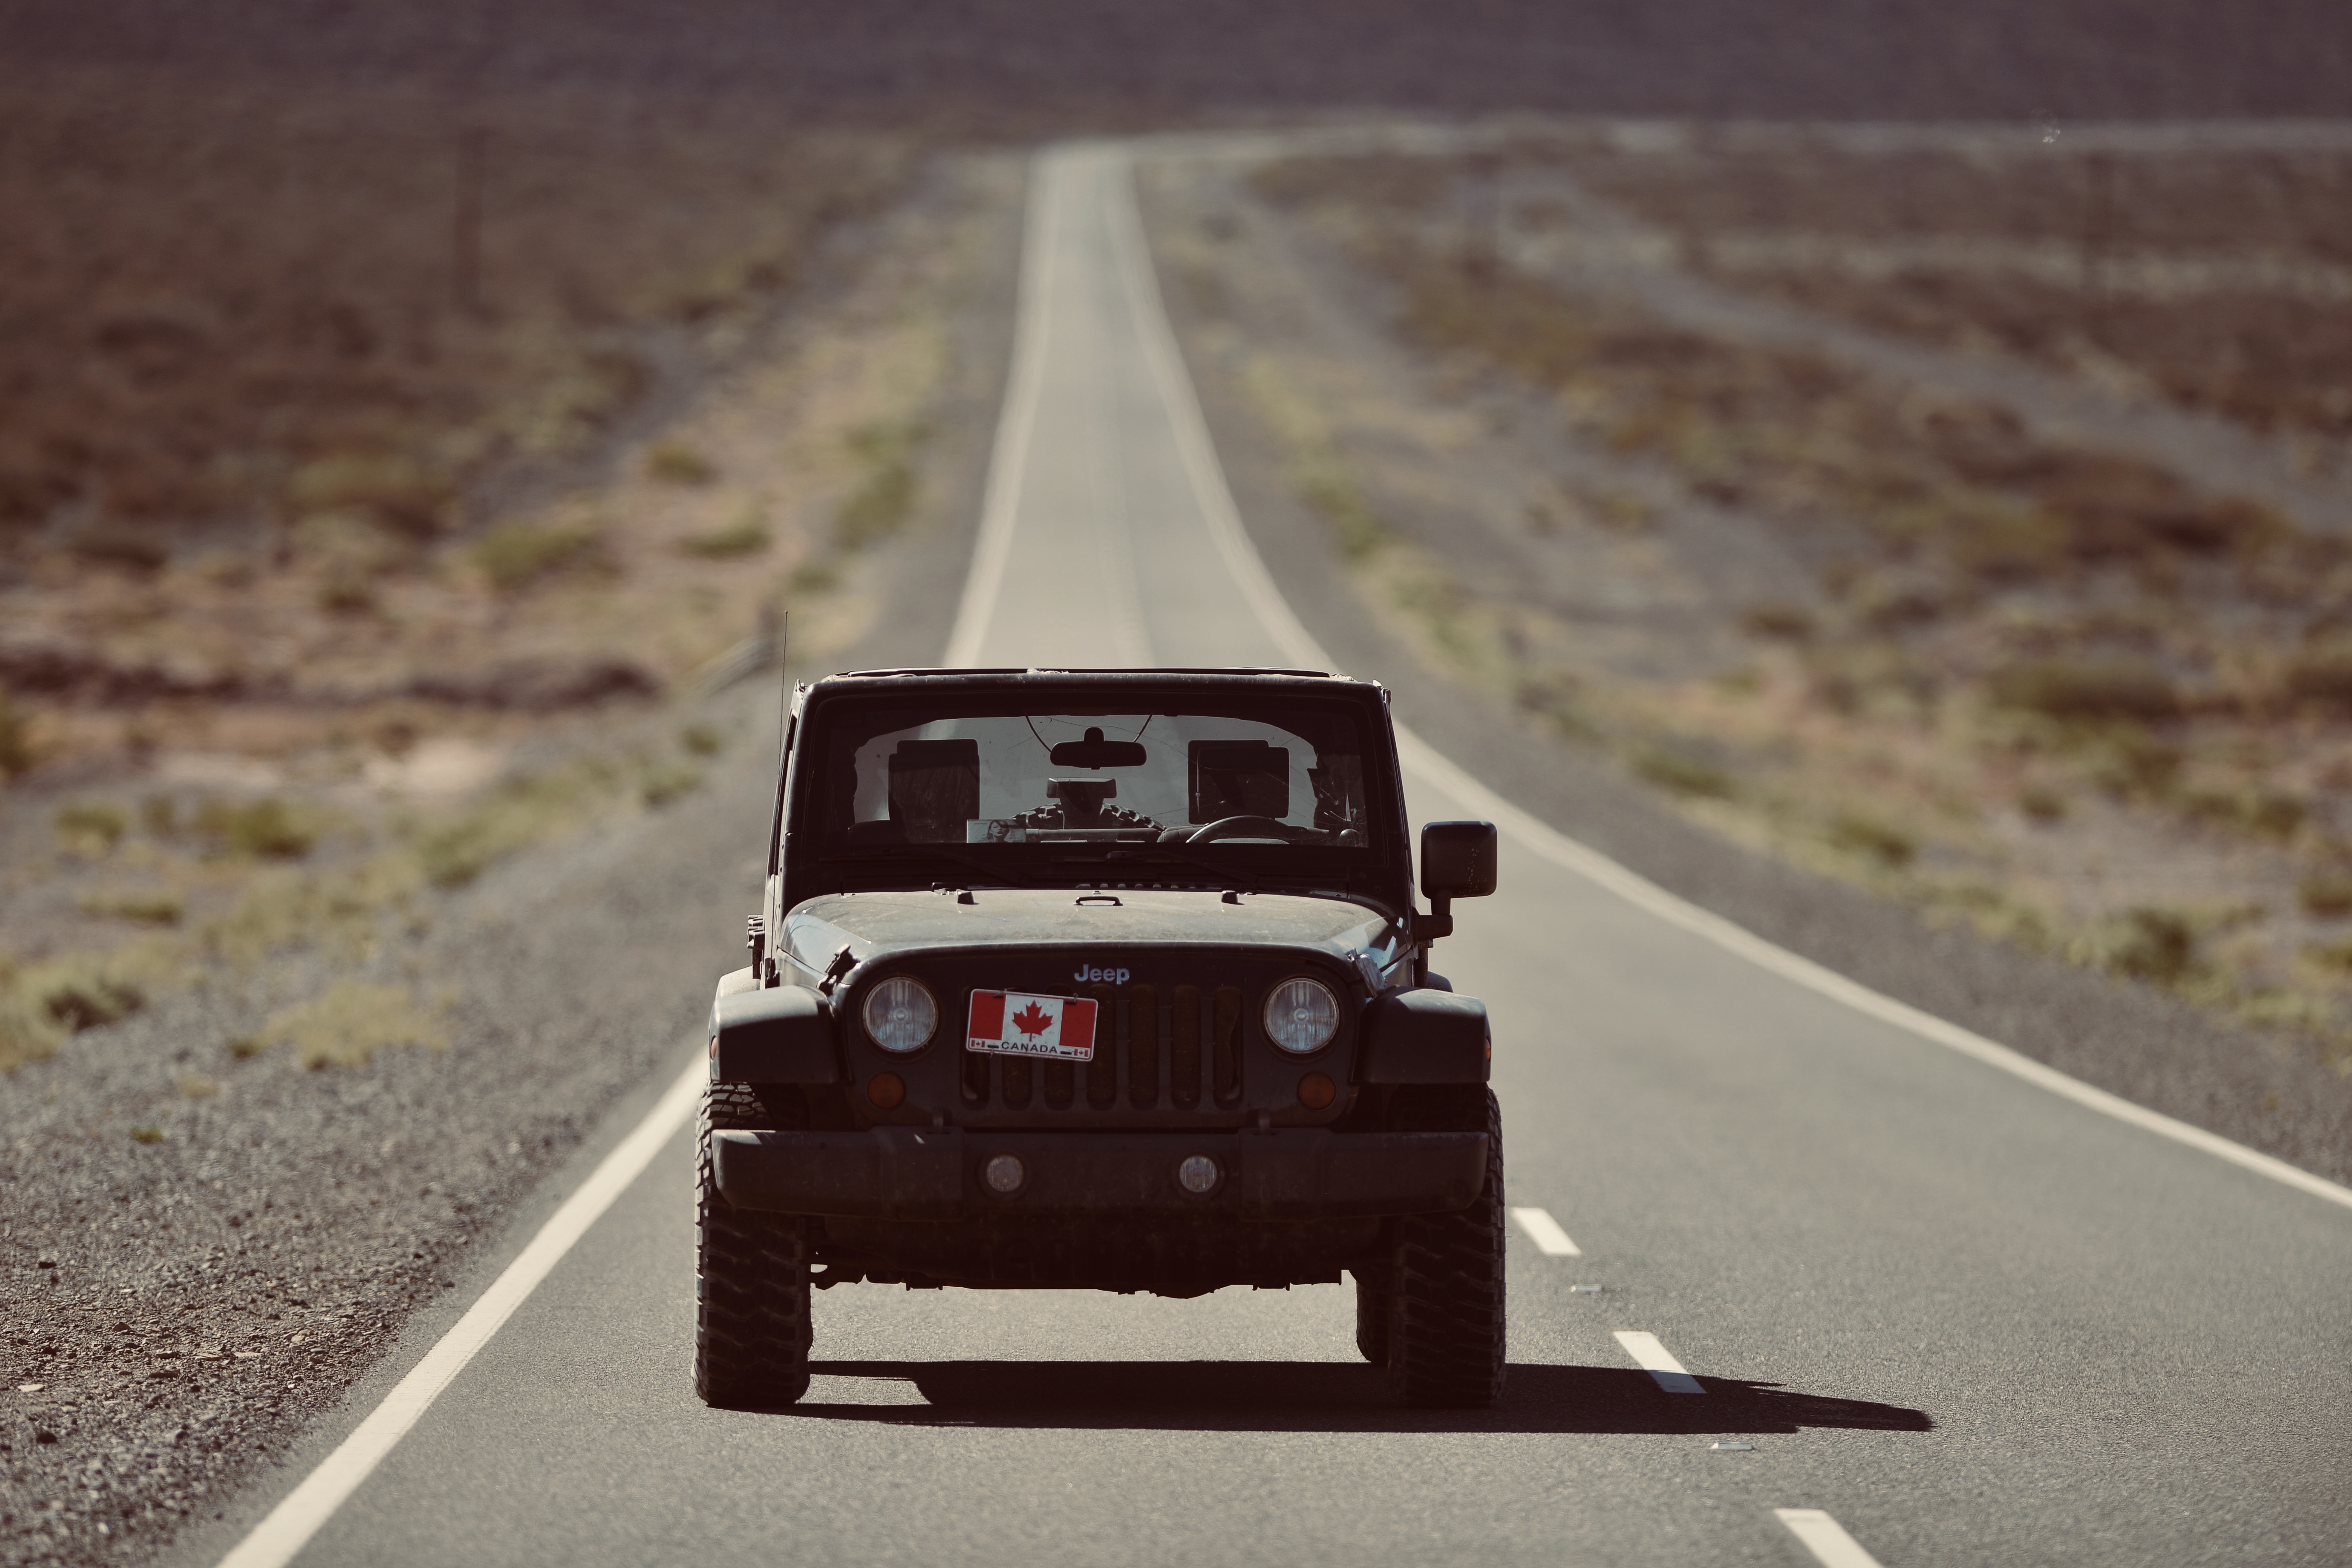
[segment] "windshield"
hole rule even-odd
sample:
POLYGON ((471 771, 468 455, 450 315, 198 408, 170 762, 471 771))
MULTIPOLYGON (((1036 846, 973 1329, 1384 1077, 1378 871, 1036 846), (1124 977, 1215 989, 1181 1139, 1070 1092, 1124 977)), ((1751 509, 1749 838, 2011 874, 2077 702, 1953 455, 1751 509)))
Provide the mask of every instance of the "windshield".
POLYGON ((1331 872, 1374 859, 1383 805, 1368 786, 1366 723, 1352 704, 1207 699, 1193 693, 1182 704, 1087 712, 1058 705, 975 712, 971 697, 949 703, 833 703, 803 763, 816 767, 798 818, 823 858, 939 858, 1014 883, 1058 876, 1179 885, 1250 879, 1244 873, 1331 872))

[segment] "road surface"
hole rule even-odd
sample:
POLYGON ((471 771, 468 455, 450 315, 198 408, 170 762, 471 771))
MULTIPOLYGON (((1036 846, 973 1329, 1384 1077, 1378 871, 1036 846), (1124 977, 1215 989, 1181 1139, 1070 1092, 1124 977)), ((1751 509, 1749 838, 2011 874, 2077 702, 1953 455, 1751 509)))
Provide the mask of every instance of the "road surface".
MULTIPOLYGON (((691 1393, 690 1135, 674 1091, 525 1271, 331 1459, 311 1468, 374 1406, 369 1395, 207 1542, 245 1567, 496 1563, 2306 1563, 2352 1562, 2352 1195, 2197 1147, 1982 1060, 1612 886, 1507 813, 1501 892, 1462 907, 1439 966, 1491 1006, 1513 1205, 1529 1212, 1512 1233, 1510 1387, 1493 1413, 1403 1413, 1354 1353, 1348 1288, 1226 1291, 1199 1300, 845 1287, 819 1296, 813 1391, 788 1414, 708 1411, 691 1393)), ((1023 665, 1310 664, 1318 656, 1259 567, 1226 496, 1144 257, 1122 151, 1084 144, 1041 154, 1033 184, 1021 321, 978 548, 945 662, 1023 665)), ((1484 815, 1492 800, 1408 745, 1414 819, 1484 815)))

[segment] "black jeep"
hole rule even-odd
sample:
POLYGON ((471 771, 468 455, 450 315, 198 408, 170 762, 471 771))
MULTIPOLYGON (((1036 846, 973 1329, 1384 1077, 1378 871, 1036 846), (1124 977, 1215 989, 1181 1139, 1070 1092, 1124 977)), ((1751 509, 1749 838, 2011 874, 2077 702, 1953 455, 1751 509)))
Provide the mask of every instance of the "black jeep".
POLYGON ((1428 971, 1429 944, 1451 931, 1450 900, 1494 890, 1496 834, 1486 822, 1431 823, 1421 836, 1421 876, 1433 912, 1419 912, 1387 692, 1377 685, 1293 670, 971 670, 861 671, 796 689, 785 730, 762 915, 751 922, 752 963, 719 984, 698 1164, 698 1391, 709 1404, 744 1407, 789 1405, 807 1389, 812 1289, 856 1280, 982 1289, 1084 1288, 1188 1297, 1227 1287, 1357 1280, 1357 1346, 1412 1405, 1487 1405, 1505 1371, 1503 1159, 1485 1008, 1428 971))

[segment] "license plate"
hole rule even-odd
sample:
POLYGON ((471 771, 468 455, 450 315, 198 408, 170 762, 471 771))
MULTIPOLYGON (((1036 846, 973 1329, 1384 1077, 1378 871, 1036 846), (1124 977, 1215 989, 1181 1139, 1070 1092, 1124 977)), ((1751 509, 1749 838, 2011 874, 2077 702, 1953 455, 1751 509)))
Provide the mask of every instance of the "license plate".
POLYGON ((992 991, 974 991, 971 1001, 965 1048, 970 1051, 1083 1062, 1093 1060, 1097 1003, 1095 999, 992 991))

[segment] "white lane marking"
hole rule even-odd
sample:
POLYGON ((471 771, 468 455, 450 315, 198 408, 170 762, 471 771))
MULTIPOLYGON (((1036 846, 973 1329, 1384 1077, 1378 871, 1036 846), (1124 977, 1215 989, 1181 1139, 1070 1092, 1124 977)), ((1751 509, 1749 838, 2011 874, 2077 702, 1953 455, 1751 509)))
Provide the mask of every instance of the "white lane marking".
POLYGON ((1882 1568, 1875 1559, 1864 1548, 1825 1510, 1806 1509, 1775 1509, 1775 1515, 1824 1568, 1882 1568))
POLYGON ((1548 1211, 1540 1207, 1525 1206, 1511 1208, 1512 1216, 1544 1255, 1550 1256, 1580 1256, 1580 1250, 1548 1211))
POLYGON ((1704 1394, 1705 1389, 1664 1346, 1654 1335, 1645 1331, 1616 1331, 1613 1336, 1636 1363, 1650 1373, 1662 1390, 1671 1394, 1704 1394))
POLYGON ((1024 241, 1024 260, 1016 306, 1015 347, 991 459, 975 553, 942 663, 951 667, 974 665, 982 648, 1009 561, 1043 384, 1049 314, 1045 305, 1054 285, 1051 236, 1056 220, 1060 182, 1052 177, 1051 149, 1033 159, 1024 241))
MULTIPOLYGON (((2352 1208, 2351 1188, 2093 1087, 1996 1042, 1868 988, 1680 898, 1508 803, 1400 724, 1395 735, 1402 763, 1538 854, 1657 917, 1804 988, 2090 1109, 2344 1207, 2352 1208)), ((1303 668, 1338 668, 1282 597, 1243 528, 1163 310, 1139 310, 1144 321, 1147 356, 1174 416, 1186 468, 1209 530, 1244 596, 1286 658, 1303 668)), ((1112 215, 1116 248, 1139 296, 1160 303, 1156 280, 1146 264, 1129 180, 1115 183, 1120 211, 1112 215)))
POLYGON ((624 1190, 629 1186, 695 1109, 709 1078, 708 1063, 698 1058, 546 1223, 519 1256, 350 1436, 222 1561, 220 1568, 283 1568, 421 1417, 437 1396, 624 1190))

